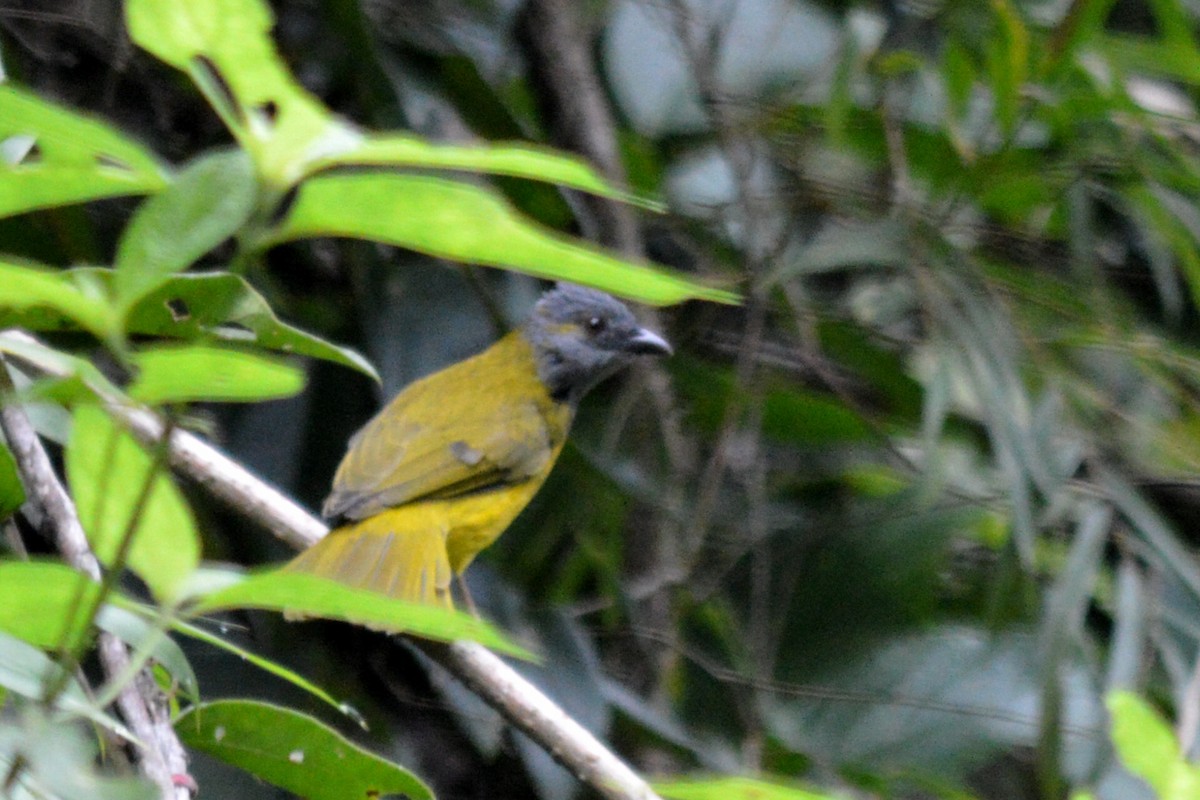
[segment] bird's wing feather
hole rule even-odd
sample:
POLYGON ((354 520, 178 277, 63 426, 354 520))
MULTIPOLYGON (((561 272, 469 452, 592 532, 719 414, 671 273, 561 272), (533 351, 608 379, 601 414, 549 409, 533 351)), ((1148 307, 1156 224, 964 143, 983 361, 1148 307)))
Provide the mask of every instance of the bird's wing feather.
POLYGON ((356 436, 338 471, 324 512, 330 518, 363 519, 384 509, 417 500, 448 497, 525 480, 548 467, 555 447, 567 433, 537 377, 527 345, 513 334, 478 356, 410 385, 356 436))

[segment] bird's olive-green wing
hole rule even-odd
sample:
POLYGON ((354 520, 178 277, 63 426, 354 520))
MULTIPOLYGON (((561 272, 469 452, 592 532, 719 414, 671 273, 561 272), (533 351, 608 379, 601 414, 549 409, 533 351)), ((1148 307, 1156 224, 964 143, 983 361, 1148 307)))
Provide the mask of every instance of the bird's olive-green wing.
POLYGON ((506 339, 474 358, 448 368, 408 387, 355 436, 336 476, 323 512, 330 518, 363 519, 382 510, 422 499, 444 498, 530 479, 548 470, 569 425, 570 411, 548 400, 525 349, 506 339))

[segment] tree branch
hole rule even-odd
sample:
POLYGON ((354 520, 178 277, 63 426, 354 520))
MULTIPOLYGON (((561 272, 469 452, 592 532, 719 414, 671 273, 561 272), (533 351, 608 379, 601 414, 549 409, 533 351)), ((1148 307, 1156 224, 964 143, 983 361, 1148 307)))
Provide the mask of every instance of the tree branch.
MULTIPOLYGON (((642 778, 544 694, 486 648, 473 642, 433 643, 415 639, 415 643, 516 726, 544 747, 553 757, 605 797, 614 800, 656 800, 657 796, 642 778)), ((195 435, 176 429, 170 433, 169 463, 244 515, 251 518, 297 549, 310 546, 328 533, 328 528, 280 491, 262 481, 232 459, 195 435)), ((109 410, 122 420, 137 437, 148 444, 157 442, 163 434, 164 422, 146 409, 112 405, 109 410)))
MULTIPOLYGON (((102 578, 100 565, 89 545, 72 500, 59 480, 47 453, 23 409, 14 403, 6 403, 0 409, 0 425, 16 460, 29 500, 41 508, 53 533, 57 548, 71 566, 98 581, 102 578)), ((158 786, 163 800, 187 800, 191 798, 193 785, 188 777, 186 753, 172 726, 167 702, 148 670, 143 669, 134 680, 121 689, 116 701, 122 716, 143 745, 136 760, 141 771, 158 786)), ((102 631, 98 637, 99 656, 105 675, 110 679, 125 673, 130 663, 129 653, 121 640, 102 631)), ((14 390, 6 362, 0 357, 0 395, 11 395, 14 390)))

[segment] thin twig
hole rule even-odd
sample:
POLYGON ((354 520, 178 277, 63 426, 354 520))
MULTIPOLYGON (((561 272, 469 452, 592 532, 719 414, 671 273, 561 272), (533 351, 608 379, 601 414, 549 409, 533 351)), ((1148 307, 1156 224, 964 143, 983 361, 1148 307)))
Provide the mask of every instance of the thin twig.
MULTIPOLYGON (((48 455, 23 409, 11 402, 0 407, 0 425, 17 461, 18 468, 30 502, 35 503, 44 511, 57 546, 67 563, 95 580, 103 578, 100 565, 89 545, 72 500, 57 477, 48 455)), ((186 754, 173 729, 166 700, 150 675, 144 671, 139 678, 122 689, 116 701, 122 715, 143 746, 138 752, 137 762, 140 770, 157 785, 164 800, 189 800, 193 794, 187 785, 182 785, 176 780, 187 775, 186 754)), ((100 632, 98 639, 98 651, 105 674, 111 678, 124 673, 129 663, 129 655, 123 643, 111 634, 100 632)), ((6 362, 0 357, 0 395, 11 397, 14 390, 6 362)))
MULTIPOLYGON (((626 182, 626 174, 621 159, 615 120, 606 98, 579 15, 579 4, 571 0, 530 0, 525 7, 523 26, 541 97, 547 107, 543 117, 551 121, 553 135, 560 145, 585 155, 612 182, 623 186, 626 182)), ((589 194, 575 193, 575 197, 588 214, 580 215, 586 236, 616 249, 631 258, 642 257, 644 249, 636 215, 628 205, 589 194)))

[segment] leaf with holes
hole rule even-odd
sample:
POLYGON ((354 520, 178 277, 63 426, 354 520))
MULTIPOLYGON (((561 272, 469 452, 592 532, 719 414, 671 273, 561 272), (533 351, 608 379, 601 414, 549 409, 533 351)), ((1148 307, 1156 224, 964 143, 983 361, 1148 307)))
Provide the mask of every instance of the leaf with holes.
POLYGON ((144 202, 125 229, 117 248, 112 285, 117 303, 122 310, 127 310, 139 299, 162 284, 173 274, 185 269, 206 253, 237 232, 254 209, 256 191, 252 163, 242 150, 215 153, 199 158, 181 172, 171 186, 144 202))
POLYGON ((341 364, 378 380, 377 373, 368 361, 352 349, 338 346, 281 321, 264 298, 241 277, 227 273, 196 273, 174 276, 164 285, 145 297, 131 311, 126 320, 128 332, 173 337, 186 340, 225 342, 317 358, 341 364))
POLYGON ((497 194, 477 186, 424 176, 388 174, 333 174, 314 177, 302 186, 295 205, 274 238, 276 242, 319 236, 343 236, 384 242, 439 257, 511 269, 547 279, 577 282, 650 304, 667 305, 694 298, 734 304, 738 299, 734 293, 702 285, 668 270, 627 261, 581 241, 569 239, 520 216, 497 194))
POLYGON ((191 510, 161 464, 157 464, 131 435, 119 427, 97 406, 81 405, 75 412, 66 455, 67 474, 80 519, 98 559, 111 567, 129 536, 127 564, 162 602, 175 598, 182 584, 199 564, 199 540, 191 510))
POLYGON ((305 176, 333 166, 356 165, 403 166, 485 172, 552 182, 611 198, 654 206, 610 185, 582 159, 544 149, 518 145, 466 147, 432 144, 405 134, 366 135, 335 117, 293 79, 268 36, 272 21, 269 8, 258 0, 131 0, 125 4, 130 35, 137 44, 164 61, 188 73, 243 146, 253 155, 263 177, 277 186, 290 186, 305 176))
POLYGON ((185 745, 240 768, 275 786, 311 800, 369 800, 392 796, 405 796, 413 800, 433 800, 434 794, 417 776, 402 767, 360 748, 315 718, 277 706, 255 701, 225 700, 192 707, 177 720, 175 727, 185 745))
MULTIPOLYGON (((124 325, 126 333, 169 337, 187 341, 237 344, 327 360, 356 370, 378 381, 377 373, 365 358, 350 348, 341 347, 281 321, 264 298, 240 276, 221 272, 175 275, 145 296, 128 312, 124 325)), ((0 296, 0 328, 16 327, 31 330, 69 330, 77 326, 66 314, 47 306, 26 305, 5 308, 9 296, 0 296)), ((108 269, 81 268, 58 273, 74 282, 92 282, 106 290, 113 273, 108 269)), ((61 283, 49 284, 44 296, 60 301, 61 283)))
POLYGON ((348 125, 339 121, 292 78, 268 34, 273 21, 268 6, 258 0, 128 0, 124 7, 132 41, 167 63, 188 73, 240 143, 252 155, 260 173, 272 185, 287 186, 301 178, 307 165, 319 157, 348 149, 362 138, 348 125))
POLYGON ((0 86, 0 217, 46 208, 108 197, 153 193, 167 183, 167 168, 151 153, 105 124, 61 108, 7 83, 0 86))

